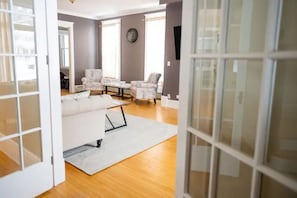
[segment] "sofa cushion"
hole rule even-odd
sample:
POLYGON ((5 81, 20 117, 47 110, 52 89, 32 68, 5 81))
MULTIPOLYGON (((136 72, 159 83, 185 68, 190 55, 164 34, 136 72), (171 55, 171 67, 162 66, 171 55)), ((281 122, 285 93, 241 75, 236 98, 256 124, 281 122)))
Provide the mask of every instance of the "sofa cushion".
POLYGON ((62 96, 61 95, 61 99, 62 101, 66 100, 70 100, 82 98, 88 98, 90 96, 90 92, 89 90, 87 91, 80 92, 78 93, 70 94, 62 96))
POLYGON ((63 100, 62 103, 62 116, 68 116, 86 112, 93 111, 101 109, 105 109, 112 104, 112 99, 110 95, 97 95, 95 96, 90 96, 86 98, 71 99, 63 100))

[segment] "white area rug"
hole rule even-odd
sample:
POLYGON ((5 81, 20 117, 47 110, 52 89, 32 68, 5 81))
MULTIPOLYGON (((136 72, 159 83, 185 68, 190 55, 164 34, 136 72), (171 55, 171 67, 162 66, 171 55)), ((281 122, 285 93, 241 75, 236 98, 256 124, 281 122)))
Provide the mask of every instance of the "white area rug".
MULTIPOLYGON (((167 124, 126 114, 127 126, 107 132, 102 143, 100 148, 97 148, 91 145, 86 145, 64 152, 64 157, 67 162, 71 164, 90 175, 109 167, 121 161, 145 150, 160 143, 177 134, 177 126, 175 125, 167 124)), ((122 120, 120 112, 111 111, 107 112, 112 120, 116 120, 119 124, 122 120)), ((96 145, 95 141, 92 145, 96 145)))

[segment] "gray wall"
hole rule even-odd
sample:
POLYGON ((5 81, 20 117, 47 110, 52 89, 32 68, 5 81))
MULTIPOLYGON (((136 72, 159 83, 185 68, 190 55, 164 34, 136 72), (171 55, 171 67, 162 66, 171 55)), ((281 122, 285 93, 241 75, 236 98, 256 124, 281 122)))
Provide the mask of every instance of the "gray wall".
POLYGON ((98 63, 98 28, 96 20, 94 20, 78 17, 60 14, 58 14, 58 20, 68 21, 70 22, 74 22, 74 44, 75 78, 75 84, 81 84, 81 79, 84 75, 85 68, 97 68, 101 67, 98 63))
POLYGON ((182 3, 174 3, 172 4, 168 4, 167 6, 166 19, 166 36, 165 43, 164 74, 164 78, 163 95, 167 96, 167 94, 171 94, 171 99, 176 99, 176 95, 180 94, 179 93, 179 77, 180 61, 176 59, 175 55, 175 51, 174 34, 173 27, 181 25, 182 5, 182 3), (169 68, 167 65, 167 61, 170 61, 171 65, 169 68))
MULTIPOLYGON (((133 15, 129 15, 121 17, 121 80, 128 82, 135 80, 144 80, 144 51, 145 47, 144 32, 144 14, 135 14, 133 15), (129 28, 133 28, 137 29, 138 33, 138 40, 133 43, 129 43, 126 38, 126 34, 129 28)), ((101 37, 101 21, 97 21, 97 27, 99 27, 98 48, 98 62, 101 67, 102 61, 101 44, 102 46, 101 37)))
POLYGON ((144 80, 144 63, 145 41, 145 29, 144 14, 137 14, 135 15, 131 15, 125 16, 121 18, 121 65, 122 63, 121 72, 121 79, 129 82, 133 80, 144 80), (128 42, 126 38, 126 34, 129 28, 136 28, 138 31, 138 39, 133 43, 128 42))

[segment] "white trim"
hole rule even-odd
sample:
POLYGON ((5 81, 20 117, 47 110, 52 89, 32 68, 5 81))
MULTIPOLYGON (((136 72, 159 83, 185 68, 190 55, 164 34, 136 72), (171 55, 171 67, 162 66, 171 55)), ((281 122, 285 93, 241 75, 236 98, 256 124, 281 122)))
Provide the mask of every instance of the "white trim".
POLYGON ((57 185, 65 180, 65 164, 63 156, 62 137, 62 130, 61 107, 60 85, 59 72, 59 63, 58 56, 59 58, 58 49, 58 31, 57 6, 57 1, 53 1, 47 0, 46 2, 47 34, 48 49, 49 65, 49 81, 50 103, 51 129, 52 147, 53 165, 54 185, 57 185))
POLYGON ((60 14, 69 15, 79 17, 88 19, 97 20, 97 17, 92 16, 88 15, 85 15, 80 13, 64 10, 59 9, 57 10, 58 14, 60 14))
POLYGON ((285 174, 280 173, 266 166, 258 166, 257 169, 260 172, 264 174, 268 177, 269 177, 275 181, 280 183, 292 190, 296 192, 297 192, 297 181, 295 179, 285 176, 285 174))
POLYGON ((101 20, 111 18, 126 16, 128 15, 139 14, 147 12, 164 11, 165 11, 166 7, 166 5, 159 5, 159 6, 151 8, 147 8, 132 10, 127 10, 113 14, 108 14, 101 16, 97 16, 97 20, 101 20))
POLYGON ((171 100, 167 98, 169 97, 165 96, 161 96, 161 106, 163 107, 167 107, 175 109, 179 109, 179 101, 177 100, 171 100))
POLYGON ((267 56, 265 53, 259 52, 252 52, 250 53, 230 53, 226 54, 216 53, 203 53, 191 54, 190 57, 193 58, 213 59, 219 58, 232 59, 252 59, 250 58, 256 59, 260 59, 267 56))
POLYGON ((194 19, 194 9, 197 10, 197 1, 191 0, 184 0, 182 3, 182 24, 183 26, 182 31, 181 54, 180 67, 179 88, 180 86, 179 94, 180 98, 179 100, 179 104, 182 108, 179 109, 178 125, 176 163, 176 182, 176 186, 175 197, 184 197, 186 190, 188 181, 186 176, 188 168, 188 157, 189 149, 188 145, 190 141, 189 137, 189 133, 187 132, 187 128, 189 116, 189 103, 191 99, 190 95, 191 91, 190 91, 192 79, 193 78, 191 74, 192 70, 192 61, 189 56, 194 48, 191 44, 192 44, 194 40, 192 36, 195 32, 195 28, 192 28, 194 19))
POLYGON ((106 20, 101 21, 101 25, 104 26, 106 26, 116 24, 120 24, 121 23, 121 19, 119 18, 116 19, 106 20))
POLYGON ((145 16, 145 21, 149 21, 162 19, 166 17, 166 12, 164 11, 159 11, 161 12, 157 12, 143 15, 145 16))
POLYGON ((297 50, 295 51, 284 51, 270 52, 264 53, 266 52, 260 52, 240 53, 229 53, 225 54, 215 53, 203 53, 191 54, 190 57, 192 58, 211 59, 217 58, 224 59, 238 59, 236 60, 245 59, 243 60, 250 59, 261 59, 265 58, 280 59, 297 59, 297 50))
POLYGON ((297 59, 297 51, 280 51, 276 52, 273 52, 268 54, 267 56, 268 58, 277 59, 297 59))
POLYGON ((69 31, 69 37, 70 53, 70 59, 69 76, 69 92, 71 92, 71 93, 75 92, 75 62, 74 55, 75 57, 74 50, 74 30, 73 25, 74 27, 74 22, 63 21, 59 20, 58 22, 58 26, 60 27, 67 28, 69 31))
POLYGON ((101 16, 95 16, 87 15, 75 12, 68 11, 64 10, 58 9, 58 13, 61 14, 70 15, 74 16, 79 17, 96 20, 101 20, 118 17, 135 14, 138 14, 148 12, 160 11, 164 11, 166 8, 166 4, 161 4, 163 5, 159 5, 156 7, 145 8, 139 9, 135 9, 122 11, 117 13, 109 14, 105 14, 101 16))

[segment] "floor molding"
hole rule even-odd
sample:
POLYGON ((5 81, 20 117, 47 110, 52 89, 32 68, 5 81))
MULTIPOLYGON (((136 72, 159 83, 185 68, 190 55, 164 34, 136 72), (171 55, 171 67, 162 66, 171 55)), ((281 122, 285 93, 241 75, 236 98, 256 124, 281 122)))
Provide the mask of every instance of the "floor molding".
POLYGON ((169 97, 165 96, 161 96, 161 106, 163 107, 167 107, 177 109, 179 108, 179 101, 177 100, 171 100, 167 98, 169 97))

